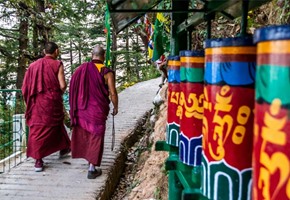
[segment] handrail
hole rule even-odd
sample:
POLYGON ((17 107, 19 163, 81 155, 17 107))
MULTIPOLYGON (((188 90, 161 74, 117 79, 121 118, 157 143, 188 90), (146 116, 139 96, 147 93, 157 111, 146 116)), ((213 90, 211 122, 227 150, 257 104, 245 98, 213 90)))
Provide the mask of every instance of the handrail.
POLYGON ((0 89, 0 92, 21 92, 21 89, 0 89))
POLYGON ((27 141, 28 133, 28 129, 25 122, 24 111, 25 106, 24 101, 22 97, 22 93, 20 89, 0 89, 0 120, 1 118, 0 125, 0 174, 10 170, 13 167, 20 163, 24 160, 25 156, 24 157, 27 141))

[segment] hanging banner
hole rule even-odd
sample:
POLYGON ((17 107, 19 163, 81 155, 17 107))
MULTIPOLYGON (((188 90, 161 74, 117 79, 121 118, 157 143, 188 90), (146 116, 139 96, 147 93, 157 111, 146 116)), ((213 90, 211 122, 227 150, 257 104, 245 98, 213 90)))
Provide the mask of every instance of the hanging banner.
POLYGON ((110 32, 111 34, 110 27, 110 14, 108 8, 108 6, 106 6, 105 21, 105 26, 106 42, 106 53, 105 62, 105 66, 109 67, 111 64, 110 52, 111 44, 111 36, 110 32))

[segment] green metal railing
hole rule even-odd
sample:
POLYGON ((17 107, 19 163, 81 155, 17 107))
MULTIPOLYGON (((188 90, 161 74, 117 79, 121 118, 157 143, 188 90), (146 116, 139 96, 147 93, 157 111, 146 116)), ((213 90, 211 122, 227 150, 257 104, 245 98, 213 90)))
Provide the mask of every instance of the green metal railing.
POLYGON ((26 150, 27 139, 28 135, 28 129, 26 125, 24 115, 25 107, 22 95, 21 90, 0 90, 0 174, 10 170, 11 168, 16 166, 24 160, 25 158, 24 154, 26 150))

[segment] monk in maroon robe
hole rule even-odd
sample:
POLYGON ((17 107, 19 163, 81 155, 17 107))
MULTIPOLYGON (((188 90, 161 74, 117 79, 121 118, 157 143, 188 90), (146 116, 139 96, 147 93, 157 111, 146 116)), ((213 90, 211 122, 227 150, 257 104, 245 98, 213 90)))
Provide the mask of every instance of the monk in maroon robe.
POLYGON ((72 76, 70 83, 69 95, 70 111, 71 125, 73 126, 72 139, 72 158, 85 158, 89 163, 88 179, 93 179, 101 175, 102 172, 100 168, 96 169, 95 166, 100 166, 102 158, 104 145, 104 138, 106 127, 106 122, 110 107, 109 106, 111 100, 114 106, 112 114, 115 115, 118 113, 118 97, 115 85, 115 75, 112 70, 104 66, 105 51, 102 47, 96 46, 93 50, 92 57, 92 61, 83 64, 79 66, 72 76))
POLYGON ((43 158, 59 150, 61 155, 70 152, 70 140, 64 126, 64 109, 62 95, 66 88, 66 84, 64 74, 64 68, 62 62, 57 60, 56 59, 59 53, 58 46, 53 42, 48 42, 45 46, 45 57, 39 59, 31 64, 25 74, 22 89, 22 91, 26 105, 26 110, 25 114, 26 122, 29 127, 29 134, 27 152, 27 156, 36 159, 35 166, 35 171, 39 172, 43 170, 43 158))

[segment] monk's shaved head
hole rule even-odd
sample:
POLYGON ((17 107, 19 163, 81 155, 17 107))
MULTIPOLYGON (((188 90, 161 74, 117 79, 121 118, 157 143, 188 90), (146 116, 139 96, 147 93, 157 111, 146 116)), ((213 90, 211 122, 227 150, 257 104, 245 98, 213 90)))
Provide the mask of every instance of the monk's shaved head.
POLYGON ((93 49, 92 54, 93 58, 94 56, 99 57, 100 57, 104 56, 105 52, 105 51, 101 46, 98 45, 93 49))
POLYGON ((59 48, 57 44, 53 42, 47 42, 45 45, 45 50, 44 48, 45 52, 45 53, 49 54, 53 54, 56 50, 57 49, 59 48))
POLYGON ((59 48, 57 44, 53 42, 48 42, 45 44, 44 53, 46 55, 47 55, 51 56, 56 59, 58 57, 59 53, 59 48))

